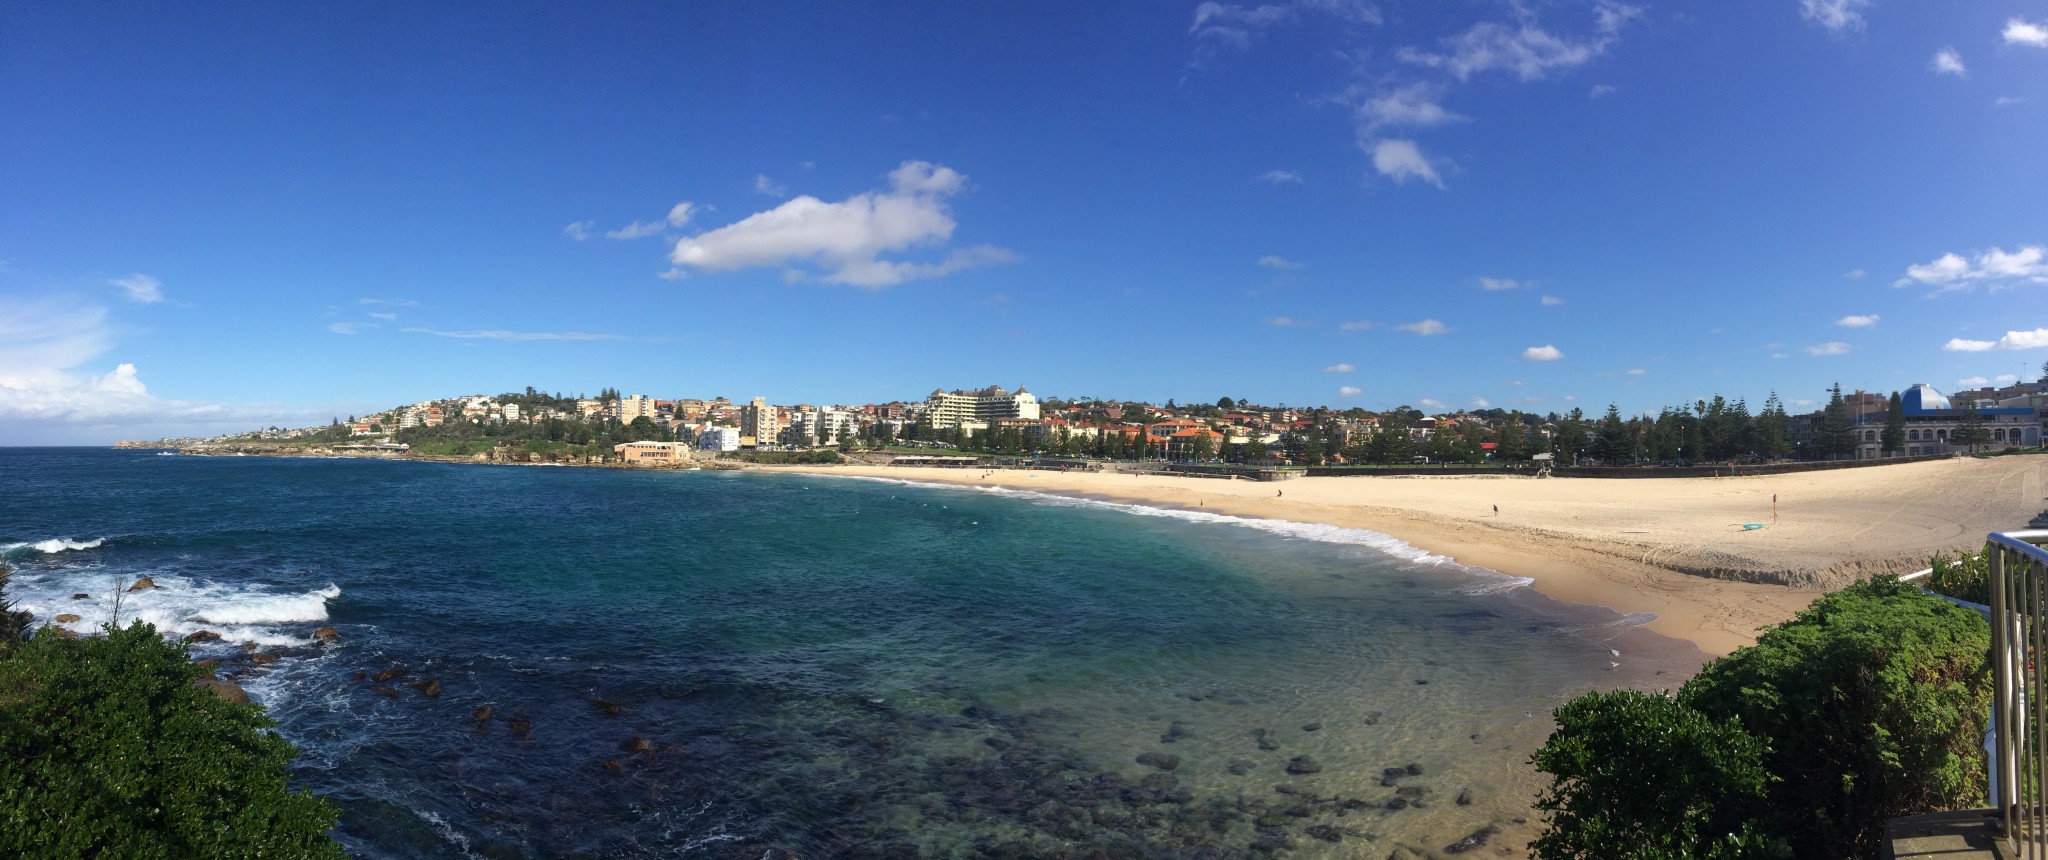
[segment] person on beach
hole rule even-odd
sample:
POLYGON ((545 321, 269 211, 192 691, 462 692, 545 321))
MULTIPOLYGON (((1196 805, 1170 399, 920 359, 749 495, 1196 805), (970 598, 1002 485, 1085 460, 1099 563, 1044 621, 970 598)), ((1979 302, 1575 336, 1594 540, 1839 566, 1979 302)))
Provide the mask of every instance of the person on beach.
POLYGON ((1497 517, 1499 514, 1499 509, 1497 503, 1492 506, 1493 515, 1497 517))

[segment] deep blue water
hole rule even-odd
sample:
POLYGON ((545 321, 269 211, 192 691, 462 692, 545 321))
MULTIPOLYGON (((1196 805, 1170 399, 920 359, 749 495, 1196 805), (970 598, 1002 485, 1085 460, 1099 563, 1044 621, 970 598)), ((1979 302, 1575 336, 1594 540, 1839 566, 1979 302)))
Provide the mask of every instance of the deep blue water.
POLYGON ((1688 651, 1606 610, 1547 601, 1509 578, 1432 558, 1375 533, 1220 518, 1026 494, 811 476, 724 472, 659 473, 353 460, 183 457, 98 449, 0 449, 0 547, 17 572, 12 596, 42 620, 70 611, 84 633, 106 620, 116 582, 150 575, 161 588, 129 596, 121 610, 177 636, 210 629, 228 637, 194 654, 223 658, 301 750, 294 777, 344 810, 339 834, 352 854, 366 857, 917 856, 1240 856, 1253 850, 1303 856, 1438 845, 1490 822, 1526 842, 1527 756, 1548 729, 1548 710, 1587 687, 1645 683, 1688 651), (1389 810, 1381 767, 1414 762, 1425 771, 1423 807, 1389 810), (248 664, 242 641, 284 656, 266 667, 248 664), (1146 751, 1179 756, 1171 773, 1135 761, 1146 751), (315 648, 309 634, 332 624, 337 643, 315 648), (1288 774, 1296 756, 1310 756, 1320 773, 1288 774), (396 667, 407 673, 380 685, 365 677, 396 667), (438 680, 438 697, 409 685, 438 680))

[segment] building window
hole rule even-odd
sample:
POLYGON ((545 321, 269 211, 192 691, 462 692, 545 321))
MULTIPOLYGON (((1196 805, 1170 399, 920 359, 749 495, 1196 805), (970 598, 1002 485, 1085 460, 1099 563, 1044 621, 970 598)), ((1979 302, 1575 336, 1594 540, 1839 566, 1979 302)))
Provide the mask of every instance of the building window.
POLYGON ((1917 441, 1919 438, 1919 430, 1915 429, 1908 431, 1907 437, 1909 441, 1917 441))
POLYGON ((1864 441, 1869 442, 1873 442, 1877 441, 1877 433, 1873 430, 1866 430, 1864 434, 1864 441))

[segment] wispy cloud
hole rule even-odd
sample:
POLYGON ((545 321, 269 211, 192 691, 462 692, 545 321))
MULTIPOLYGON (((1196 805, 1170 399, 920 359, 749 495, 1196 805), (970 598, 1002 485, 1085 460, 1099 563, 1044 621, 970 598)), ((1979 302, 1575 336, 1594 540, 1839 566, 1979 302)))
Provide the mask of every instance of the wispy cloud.
POLYGON ((1472 409, 1484 409, 1491 408, 1492 404, 1485 398, 1476 396, 1469 399, 1467 404, 1467 408, 1472 409))
POLYGON ((1836 356, 1848 354, 1851 350, 1850 345, 1844 342, 1835 341, 1812 345, 1804 348, 1809 355, 1816 356, 1836 356))
POLYGON ((1937 74, 1945 74, 1960 77, 1967 77, 1967 70, 1960 54, 1951 47, 1944 47, 1935 53, 1929 63, 1929 68, 1937 74))
POLYGON ((1561 350, 1552 345, 1527 347, 1521 354, 1522 360, 1533 362, 1547 362, 1560 360, 1565 357, 1561 350))
POLYGON ((1361 146, 1371 153, 1371 158, 1374 170, 1401 185, 1411 179, 1419 180, 1444 189, 1438 170, 1422 153, 1415 141, 1402 139, 1361 140, 1361 146))
POLYGON ((124 277, 112 279, 109 284, 120 288, 129 300, 139 303, 148 304, 160 302, 163 298, 161 280, 146 274, 136 273, 124 277))
POLYGON ((1349 373, 1354 372, 1356 368, 1352 365, 1348 363, 1339 363, 1322 368, 1324 373, 1349 373))
POLYGON ((2027 21, 2018 17, 2010 18, 2001 33, 2005 44, 2035 47, 2048 47, 2048 25, 2027 21))
POLYGON ((620 341, 630 339, 623 335, 573 331, 559 332, 524 332, 501 330, 444 331, 418 327, 407 327, 399 330, 406 333, 422 334, 461 340, 490 340, 508 342, 553 341, 620 341))
POLYGON ((1996 247, 1976 254, 1970 258, 1951 252, 1925 264, 1909 266, 1904 276, 1893 282, 1896 287, 1918 284, 1935 286, 1945 290, 1965 289, 1979 282, 1994 284, 2016 281, 2048 283, 2048 248, 2030 244, 2010 253, 1996 247))
POLYGON ((1956 380, 1956 385, 1958 389, 1966 389, 1980 387, 1988 385, 1990 381, 1987 377, 1981 376, 1973 376, 1956 380))
POLYGON ((1843 273, 1844 278, 1853 280, 1860 279, 1866 276, 1867 272, 1861 268, 1854 268, 1843 273))
POLYGON ((1631 368, 1625 372, 1625 375, 1634 376, 1640 376, 1645 375, 1649 372, 1643 368, 1631 368))
POLYGON ((806 195, 793 198, 770 210, 753 214, 738 222, 679 240, 669 258, 679 271, 717 272, 757 267, 793 268, 807 263, 824 270, 823 281, 876 289, 914 279, 936 277, 971 268, 1017 261, 1017 256, 1008 250, 985 245, 956 250, 937 264, 882 260, 879 255, 948 242, 957 226, 946 200, 965 191, 967 177, 949 168, 920 161, 906 161, 889 174, 889 189, 860 194, 839 202, 827 202, 806 195))
POLYGON ((1968 352, 1978 352, 1996 350, 2018 350, 2048 347, 2048 328, 2039 328, 2031 331, 2010 331, 1995 341, 1973 340, 1959 338, 1951 339, 1942 348, 1947 351, 1968 352))
POLYGON ((1275 169, 1267 172, 1258 177, 1259 181, 1274 185, 1289 184, 1299 184, 1303 182, 1302 176, 1296 171, 1275 169))
POLYGON ((1267 255, 1256 260, 1259 266, 1285 270, 1297 269, 1302 268, 1304 264, 1275 255, 1267 255))
POLYGON ((1296 319, 1291 317, 1282 315, 1268 318, 1263 321, 1266 325, 1277 327, 1305 327, 1311 324, 1308 321, 1296 319))
POLYGON ((1517 289, 1528 285, 1512 278, 1494 278, 1481 275, 1478 279, 1481 288, 1487 291, 1501 291, 1517 289))
POLYGON ((1803 17, 1838 35, 1862 30, 1865 24, 1862 11, 1870 5, 1871 0, 1800 0, 1800 10, 1803 17))
POLYGON ((359 299, 358 304, 362 305, 404 307, 420 307, 420 303, 414 300, 402 298, 384 298, 366 297, 359 299))
POLYGON ((1542 306, 1560 306, 1566 304, 1566 301, 1561 297, 1550 295, 1545 295, 1541 297, 1540 302, 1542 306))
POLYGON ((1596 26, 1593 36, 1583 38, 1560 37, 1539 27, 1531 13, 1519 7, 1517 23, 1480 22, 1459 35, 1444 39, 1436 52, 1406 47, 1396 53, 1397 58, 1406 63, 1445 70, 1460 81, 1491 71, 1509 72, 1523 81, 1539 80, 1554 70, 1579 66, 1603 54, 1616 38, 1624 25, 1641 12, 1639 8, 1613 3, 1595 4, 1596 26))
POLYGON ((1873 326, 1879 322, 1881 316, 1874 314, 1868 315, 1849 315, 1836 320, 1835 325, 1843 327, 1858 328, 1873 326))
POLYGON ((1339 397, 1346 398, 1354 397, 1363 393, 1361 388, 1350 386, 1341 386, 1338 390, 1339 397))
POLYGON ((637 221, 625 227, 605 233, 606 238, 621 240, 626 240, 658 235, 672 228, 680 228, 685 226, 703 209, 687 200, 675 205, 664 218, 645 222, 637 221))
POLYGON ((788 196, 786 186, 777 183, 764 174, 757 174, 753 184, 753 190, 757 193, 780 198, 788 196))
POLYGON ((589 239, 595 227, 595 222, 587 220, 572 222, 563 228, 562 234, 576 241, 583 241, 589 239))
POLYGON ((1426 410, 1441 411, 1448 408, 1448 404, 1440 400, 1429 397, 1422 397, 1416 401, 1416 405, 1426 410))
POLYGON ((1400 324, 1396 328, 1422 336, 1429 336, 1447 333, 1450 329, 1442 322, 1433 318, 1427 318, 1422 320, 1410 323, 1400 324))
POLYGON ((388 321, 396 320, 399 314, 388 312, 369 312, 365 314, 371 318, 388 321))
POLYGON ((1617 87, 1606 84, 1598 84, 1591 87, 1588 92, 1588 98, 1593 99, 1599 99, 1611 95, 1617 91, 1617 87))
POLYGON ((1345 321, 1339 327, 1340 331, 1362 331, 1381 327, 1385 324, 1376 321, 1362 320, 1345 321))
POLYGON ((326 330, 332 333, 340 335, 356 335, 367 329, 375 328, 376 324, 356 322, 334 322, 326 325, 326 330))

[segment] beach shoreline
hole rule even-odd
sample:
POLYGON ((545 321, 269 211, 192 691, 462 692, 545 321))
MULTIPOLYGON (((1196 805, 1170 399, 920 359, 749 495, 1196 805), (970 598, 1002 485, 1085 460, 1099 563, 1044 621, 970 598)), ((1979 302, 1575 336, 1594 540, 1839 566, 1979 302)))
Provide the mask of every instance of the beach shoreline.
POLYGON ((1534 580, 1532 588, 1555 599, 1656 616, 1645 629, 1694 644, 1713 657, 1752 643, 1761 629, 1789 619, 1826 591, 1878 573, 1918 571, 1937 552, 1980 545, 1986 533, 2020 527, 2042 507, 2048 458, 2010 457, 1903 464, 1882 468, 1753 477, 1616 480, 1476 476, 1418 477, 1311 477, 1273 483, 1123 472, 1074 472, 845 465, 753 466, 758 471, 878 478, 930 484, 1006 488, 1254 518, 1323 524, 1378 532, 1461 563, 1534 580))

